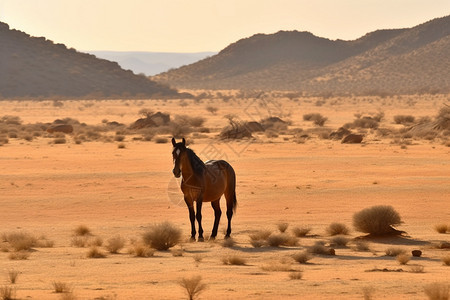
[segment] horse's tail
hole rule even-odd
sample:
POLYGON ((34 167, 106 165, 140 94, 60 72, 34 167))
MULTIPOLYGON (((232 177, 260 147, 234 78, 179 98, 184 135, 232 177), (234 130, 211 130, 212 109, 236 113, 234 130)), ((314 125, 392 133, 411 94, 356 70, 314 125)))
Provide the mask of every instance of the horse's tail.
POLYGON ((234 170, 231 166, 231 165, 227 163, 227 176, 228 180, 227 185, 227 208, 229 204, 230 205, 232 206, 233 212, 236 212, 237 203, 236 190, 236 175, 234 170), (231 201, 231 204, 228 202, 231 201))

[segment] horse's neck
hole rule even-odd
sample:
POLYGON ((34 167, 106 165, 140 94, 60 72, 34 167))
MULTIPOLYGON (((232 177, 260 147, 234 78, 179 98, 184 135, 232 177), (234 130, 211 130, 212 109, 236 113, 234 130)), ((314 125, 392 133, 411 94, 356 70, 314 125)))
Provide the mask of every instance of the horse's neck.
POLYGON ((188 180, 189 178, 193 178, 194 172, 194 171, 189 158, 187 154, 183 156, 181 162, 181 167, 182 175, 184 180, 188 180))

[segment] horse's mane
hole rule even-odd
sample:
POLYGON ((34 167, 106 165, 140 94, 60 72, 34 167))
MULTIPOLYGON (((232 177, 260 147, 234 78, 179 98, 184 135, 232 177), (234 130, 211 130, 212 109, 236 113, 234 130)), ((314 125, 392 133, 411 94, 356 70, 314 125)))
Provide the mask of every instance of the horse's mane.
POLYGON ((196 155, 194 151, 188 148, 186 148, 188 157, 191 164, 193 170, 195 174, 202 175, 206 167, 203 161, 196 155))

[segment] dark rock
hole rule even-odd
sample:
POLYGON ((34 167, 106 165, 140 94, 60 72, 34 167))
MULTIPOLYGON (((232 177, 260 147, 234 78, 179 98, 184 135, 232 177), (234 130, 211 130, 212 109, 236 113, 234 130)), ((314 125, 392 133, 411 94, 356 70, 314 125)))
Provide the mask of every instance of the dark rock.
POLYGON ((361 143, 363 139, 363 135, 353 134, 348 134, 341 142, 341 143, 352 144, 361 143))
POLYGON ((413 250, 412 252, 412 256, 417 257, 421 257, 422 253, 422 251, 418 250, 413 250))

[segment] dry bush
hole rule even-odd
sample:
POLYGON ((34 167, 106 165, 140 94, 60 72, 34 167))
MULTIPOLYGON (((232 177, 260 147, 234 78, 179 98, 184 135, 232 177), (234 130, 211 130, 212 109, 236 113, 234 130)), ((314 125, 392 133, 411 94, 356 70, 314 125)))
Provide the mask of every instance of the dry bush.
POLYGON ((438 233, 445 234, 448 230, 449 229, 447 224, 439 224, 435 225, 435 229, 438 233))
POLYGON ((250 239, 250 242, 253 247, 258 248, 266 245, 267 244, 267 240, 271 233, 269 230, 260 230, 249 235, 250 239))
POLYGON ((172 247, 178 244, 181 239, 181 235, 182 231, 176 226, 169 222, 165 221, 165 222, 157 224, 152 225, 148 230, 143 236, 144 243, 157 250, 167 250, 172 247))
POLYGON ((366 241, 361 240, 357 240, 352 243, 351 248, 356 251, 370 251, 369 243, 366 241))
POLYGON ((11 252, 8 256, 9 259, 12 260, 26 260, 30 256, 30 252, 23 250, 19 251, 17 251, 11 252))
POLYGON ((289 273, 289 278, 292 280, 301 280, 303 277, 303 272, 301 271, 293 271, 289 273))
POLYGON ((400 234, 401 232, 391 227, 393 226, 400 225, 402 222, 399 214, 394 210, 392 206, 379 205, 364 209, 358 212, 353 215, 353 225, 355 228, 357 230, 364 233, 368 233, 374 236, 378 236, 394 234, 400 234))
POLYGON ((329 119, 327 118, 322 116, 321 114, 317 113, 311 113, 303 115, 303 120, 306 121, 312 121, 315 125, 320 126, 324 126, 325 122, 329 119))
POLYGON ((107 240, 106 248, 110 253, 114 254, 119 252, 125 245, 125 239, 119 235, 116 236, 111 238, 107 240))
POLYGON ((283 259, 278 261, 277 260, 271 261, 261 266, 261 269, 265 271, 276 272, 289 272, 293 271, 291 263, 287 260, 283 259))
POLYGON ((0 299, 3 300, 11 300, 16 299, 15 295, 16 293, 16 289, 12 287, 7 286, 3 286, 1 287, 0 288, 0 299))
POLYGON ((133 247, 129 249, 129 253, 137 257, 142 257, 146 258, 149 257, 153 257, 155 252, 155 249, 152 248, 147 245, 146 245, 139 243, 134 245, 133 246, 133 247))
POLYGON ((4 242, 6 242, 16 251, 28 250, 35 246, 37 241, 37 238, 29 233, 25 232, 12 232, 10 233, 6 233, 2 234, 2 238, 4 242))
POLYGON ((290 246, 295 246, 299 243, 298 242, 297 238, 289 235, 285 233, 282 233, 278 234, 271 234, 267 239, 267 244, 271 247, 290 246))
POLYGON ((200 263, 203 259, 203 256, 200 254, 195 254, 193 257, 193 258, 196 263, 200 263))
POLYGON ((316 241, 314 245, 310 246, 307 250, 309 253, 323 255, 331 255, 333 254, 330 248, 325 246, 325 242, 323 241, 316 241))
POLYGON ((206 109, 207 111, 214 115, 217 113, 218 109, 217 107, 213 106, 207 106, 206 109))
POLYGON ((332 236, 337 235, 346 235, 349 233, 349 229, 348 228, 345 224, 334 222, 327 227, 326 232, 330 235, 332 236))
POLYGON ((91 235, 91 230, 85 225, 78 225, 74 230, 75 237, 76 236, 84 236, 91 235))
POLYGON ((307 236, 310 231, 311 231, 311 227, 296 227, 292 229, 293 234, 297 237, 303 237, 307 236))
POLYGON ((176 115, 173 122, 177 124, 185 126, 188 125, 191 127, 202 127, 205 121, 205 118, 199 116, 195 117, 193 117, 186 115, 176 115))
POLYGON ((12 269, 8 271, 8 274, 9 280, 11 284, 15 284, 17 280, 18 276, 20 273, 19 271, 12 269))
POLYGON ((180 249, 172 249, 171 252, 172 256, 175 257, 182 257, 184 252, 182 248, 178 248, 180 249))
POLYGON ((364 300, 369 300, 373 299, 374 291, 375 293, 375 288, 371 286, 367 286, 362 288, 362 292, 363 294, 364 300))
POLYGON ((424 286, 424 291, 430 300, 448 300, 449 298, 449 287, 448 283, 440 283, 436 282, 434 283, 428 284, 424 286))
POLYGON ((394 117, 394 122, 397 124, 410 125, 410 124, 415 122, 415 117, 411 115, 397 115, 395 116, 394 117))
POLYGON ((55 293, 67 293, 71 292, 72 289, 71 286, 63 282, 59 281, 54 281, 52 282, 53 288, 55 293))
POLYGON ((155 139, 155 143, 160 144, 164 144, 169 142, 170 141, 166 138, 162 137, 156 137, 155 139))
POLYGON ((230 237, 231 238, 227 238, 223 240, 222 245, 224 247, 230 248, 234 247, 236 243, 234 239, 230 237))
POLYGON ((449 254, 445 256, 441 259, 444 264, 444 265, 449 266, 450 266, 450 254, 449 254))
POLYGON ((405 265, 410 261, 411 257, 411 256, 405 253, 402 253, 396 256, 396 260, 398 261, 400 265, 405 265))
POLYGON ((420 265, 415 265, 410 267, 410 272, 413 273, 424 273, 424 266, 420 265))
POLYGON ((88 241, 89 237, 81 236, 74 236, 76 237, 72 237, 71 242, 71 246, 75 247, 79 247, 82 248, 87 246, 88 245, 88 241))
POLYGON ((179 285, 183 288, 184 288, 188 296, 189 300, 192 300, 197 298, 201 292, 202 292, 207 288, 206 284, 202 283, 202 277, 198 275, 190 278, 183 278, 178 281, 179 285))
POLYGON ((338 235, 333 237, 330 239, 330 245, 337 246, 345 247, 350 242, 350 238, 347 237, 342 235, 338 235))
POLYGON ((98 247, 94 246, 90 248, 87 254, 87 258, 105 258, 106 256, 106 254, 101 251, 100 250, 98 247))
POLYGON ((399 247, 390 247, 385 250, 386 255, 389 256, 396 257, 402 254, 406 254, 408 252, 404 249, 399 247))
POLYGON ((237 255, 229 255, 222 258, 222 260, 223 264, 228 265, 245 265, 246 263, 246 259, 241 257, 237 255))
POLYGON ((287 229, 289 225, 288 223, 284 222, 279 222, 277 225, 278 230, 282 233, 284 233, 287 229))
POLYGON ((312 257, 307 251, 300 251, 302 252, 298 252, 292 255, 292 258, 299 263, 303 264, 309 261, 312 257))

